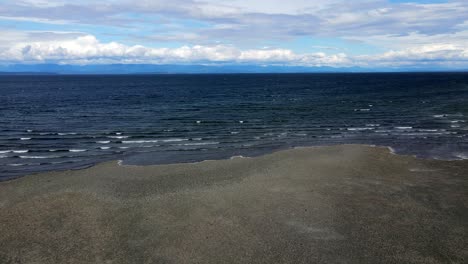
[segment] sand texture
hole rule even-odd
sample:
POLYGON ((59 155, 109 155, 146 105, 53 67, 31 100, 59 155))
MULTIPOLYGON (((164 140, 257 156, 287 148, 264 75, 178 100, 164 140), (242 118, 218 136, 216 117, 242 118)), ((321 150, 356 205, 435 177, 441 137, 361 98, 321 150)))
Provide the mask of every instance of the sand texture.
POLYGON ((0 183, 0 263, 282 263, 468 263, 468 161, 445 161, 425 160, 391 154, 386 148, 353 145, 305 148, 282 151, 256 158, 243 158, 187 164, 151 166, 120 166, 116 161, 103 163, 88 169, 38 174, 0 183))

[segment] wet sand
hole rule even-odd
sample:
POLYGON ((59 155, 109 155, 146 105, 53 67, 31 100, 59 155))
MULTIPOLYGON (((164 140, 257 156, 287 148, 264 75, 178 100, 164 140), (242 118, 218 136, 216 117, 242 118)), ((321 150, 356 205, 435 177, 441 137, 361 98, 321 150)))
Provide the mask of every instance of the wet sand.
POLYGON ((243 158, 187 164, 151 166, 121 166, 116 162, 107 162, 84 170, 44 173, 0 183, 0 263, 468 263, 468 161, 445 161, 425 160, 391 154, 388 149, 355 145, 342 145, 327 147, 305 148, 282 151, 256 158, 243 158))

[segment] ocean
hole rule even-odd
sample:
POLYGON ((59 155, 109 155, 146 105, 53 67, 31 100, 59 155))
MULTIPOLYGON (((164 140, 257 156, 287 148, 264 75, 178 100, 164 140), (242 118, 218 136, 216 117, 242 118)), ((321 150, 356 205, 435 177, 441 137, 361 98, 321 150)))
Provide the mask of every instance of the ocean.
POLYGON ((82 168, 107 160, 123 160, 124 164, 145 165, 200 161, 210 159, 223 159, 235 156, 255 156, 291 147, 343 144, 367 144, 391 147, 397 153, 435 159, 468 159, 468 73, 382 73, 362 74, 345 74, 253 74, 179 75, 92 75, 0 76, 0 180, 5 180, 36 172, 82 168))

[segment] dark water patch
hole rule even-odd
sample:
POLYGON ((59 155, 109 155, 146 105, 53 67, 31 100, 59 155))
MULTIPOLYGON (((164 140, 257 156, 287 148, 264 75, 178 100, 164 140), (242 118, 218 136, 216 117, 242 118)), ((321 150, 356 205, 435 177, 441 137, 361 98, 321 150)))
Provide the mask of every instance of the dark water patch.
POLYGON ((467 158, 468 149, 468 73, 415 73, 411 74, 258 74, 204 75, 142 75, 88 76, 0 76, 0 179, 6 179, 34 172, 81 167, 112 159, 123 159, 130 164, 157 164, 227 158, 238 155, 252 156, 295 146, 309 146, 351 143, 391 146, 397 152, 426 158, 457 159, 467 158), (18 156, 46 157, 34 160, 18 156))

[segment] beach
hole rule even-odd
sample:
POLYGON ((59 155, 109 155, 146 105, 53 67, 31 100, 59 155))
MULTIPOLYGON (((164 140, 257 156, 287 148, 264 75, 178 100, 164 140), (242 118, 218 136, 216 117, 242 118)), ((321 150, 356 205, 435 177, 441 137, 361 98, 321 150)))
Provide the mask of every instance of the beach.
POLYGON ((120 165, 118 161, 105 162, 86 169, 39 173, 0 183, 0 263, 466 263, 468 259, 468 161, 448 161, 420 159, 410 156, 394 155, 388 148, 359 145, 337 145, 325 147, 296 148, 253 158, 236 157, 223 160, 167 165, 140 166, 120 165))

